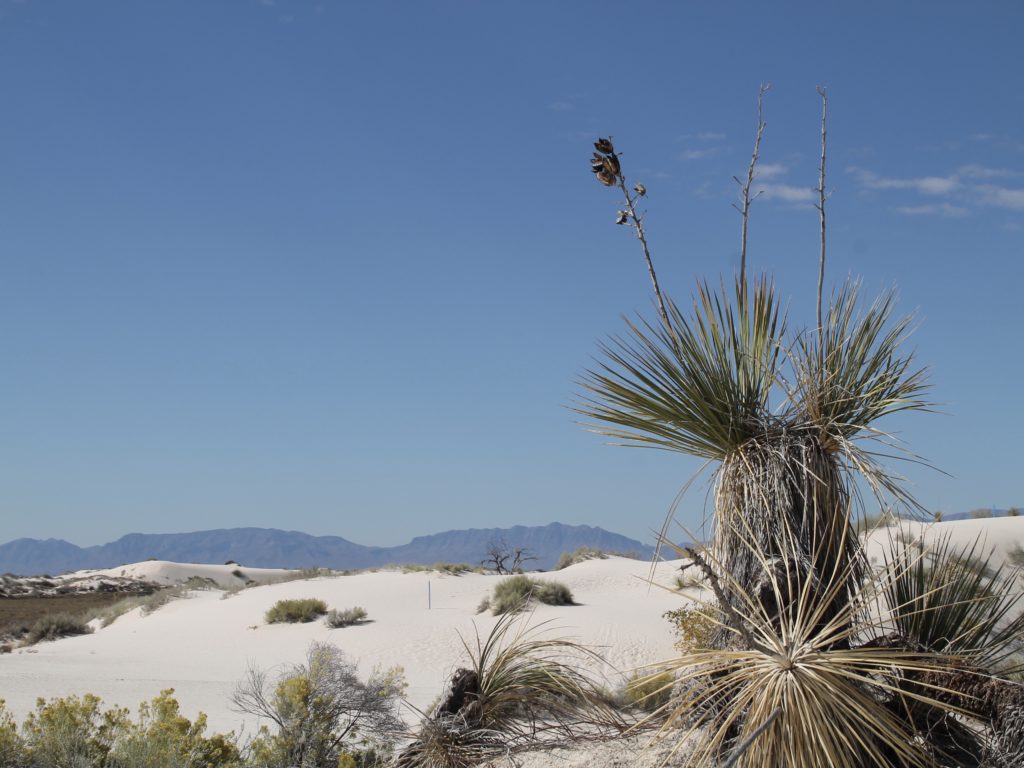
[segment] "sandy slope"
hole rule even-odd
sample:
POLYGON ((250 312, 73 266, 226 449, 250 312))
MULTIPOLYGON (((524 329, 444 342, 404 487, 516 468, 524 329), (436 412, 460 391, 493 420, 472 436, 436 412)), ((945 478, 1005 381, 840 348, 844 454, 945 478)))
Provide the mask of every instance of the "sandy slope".
MULTIPOLYGON (((51 697, 92 691, 109 704, 132 706, 173 686, 187 716, 207 711, 212 729, 252 731, 255 723, 230 710, 229 697, 250 663, 265 668, 301 662, 311 641, 332 642, 359 662, 364 674, 376 665, 403 665, 409 683, 408 698, 413 707, 424 708, 433 701, 464 654, 458 634, 472 640, 477 630, 485 634, 497 620, 488 614, 476 615, 476 607, 500 577, 473 573, 461 576, 383 571, 272 584, 250 588, 225 598, 220 590, 196 592, 143 618, 136 610, 94 634, 42 644, 0 657, 1 695, 19 719, 31 709, 37 696, 51 697), (263 613, 280 598, 321 597, 332 608, 364 607, 373 621, 361 626, 332 630, 320 622, 302 625, 265 625, 263 613)), ((564 581, 581 605, 561 607, 540 606, 529 619, 533 624, 551 620, 553 628, 603 652, 610 664, 600 670, 614 686, 621 678, 618 672, 673 656, 673 636, 661 614, 684 603, 685 597, 647 584, 650 563, 619 558, 586 562, 538 578, 564 581)), ((1024 517, 928 524, 901 523, 906 538, 930 541, 947 534, 960 546, 981 537, 1000 561, 1018 544, 1024 547, 1024 517)), ((524 768, 658 765, 657 752, 636 755, 642 740, 517 758, 524 768)), ((111 570, 108 576, 131 575, 167 583, 198 575, 229 584, 238 583, 229 573, 237 566, 198 566, 153 561, 111 570)), ((877 563, 894 528, 878 530, 868 540, 868 553, 877 563)), ((279 578, 284 572, 242 568, 248 577, 257 580, 279 578)), ((675 564, 659 564, 654 581, 671 584, 675 564)))
MULTIPOLYGON (((476 615, 476 607, 500 577, 473 573, 461 576, 385 571, 258 586, 224 598, 220 590, 194 592, 192 598, 175 601, 146 616, 134 611, 94 634, 45 643, 0 657, 2 696, 19 719, 32 708, 37 696, 51 697, 92 691, 107 703, 133 707, 168 687, 175 688, 186 716, 206 711, 213 730, 239 729, 245 718, 229 709, 229 696, 251 662, 263 668, 301 662, 311 641, 331 641, 359 662, 364 674, 376 665, 403 665, 409 685, 408 698, 413 707, 425 708, 433 701, 464 654, 458 635, 473 639, 476 629, 485 634, 497 619, 488 614, 476 615), (334 631, 320 622, 298 625, 267 625, 263 621, 264 612, 279 599, 321 597, 331 608, 365 607, 372 622, 334 631)), ((680 595, 647 584, 651 563, 620 558, 584 562, 556 573, 538 575, 567 583, 580 606, 539 606, 530 619, 534 624, 550 620, 558 635, 569 635, 604 653, 610 665, 600 670, 614 684, 619 680, 617 670, 626 670, 672 656, 672 634, 661 614, 682 604, 680 595)), ((215 576, 224 566, 190 566, 153 562, 118 568, 150 578, 178 578, 182 574, 215 576)), ((670 584, 673 574, 671 564, 660 564, 655 580, 670 584)))
POLYGON ((158 560, 149 560, 143 562, 125 565, 109 569, 80 571, 67 574, 58 578, 62 580, 75 581, 92 579, 101 580, 105 578, 130 578, 165 585, 181 584, 193 577, 209 580, 225 588, 242 586, 248 581, 264 584, 292 577, 296 572, 284 569, 249 568, 236 564, 217 565, 211 564, 187 564, 158 560), (237 576, 235 571, 241 571, 242 577, 237 576))

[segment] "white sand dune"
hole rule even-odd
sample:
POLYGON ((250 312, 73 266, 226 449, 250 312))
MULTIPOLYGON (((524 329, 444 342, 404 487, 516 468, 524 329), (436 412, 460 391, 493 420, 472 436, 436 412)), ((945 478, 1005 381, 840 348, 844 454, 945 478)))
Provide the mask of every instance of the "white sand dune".
POLYGON ((296 572, 284 569, 249 568, 233 563, 223 565, 205 564, 186 564, 160 560, 148 560, 141 562, 107 569, 78 571, 59 577, 60 580, 75 581, 92 579, 101 580, 107 578, 127 578, 167 585, 181 584, 192 578, 208 580, 222 587, 229 588, 241 586, 250 580, 260 584, 270 583, 293 577, 296 572))
MULTIPOLYGON (((250 588, 224 598, 221 590, 197 591, 190 598, 173 601, 144 617, 138 609, 93 634, 47 642, 0 657, 1 695, 19 719, 33 708, 36 698, 93 692, 109 704, 133 707, 165 688, 174 688, 186 717, 206 711, 212 729, 252 732, 255 722, 230 709, 229 698, 251 663, 264 669, 302 662, 311 641, 332 642, 359 663, 363 675, 376 666, 404 666, 410 704, 423 710, 434 700, 465 655, 458 635, 470 640, 489 631, 497 617, 476 613, 477 606, 501 577, 481 574, 443 575, 438 573, 384 571, 292 581, 250 588), (371 622, 342 629, 329 629, 323 622, 266 625, 263 614, 279 599, 320 597, 332 608, 364 607, 371 622)), ((570 636, 604 654, 609 664, 598 671, 614 685, 621 681, 620 673, 673 656, 673 635, 662 613, 684 604, 685 597, 647 583, 651 563, 615 557, 584 562, 555 573, 537 575, 541 579, 554 579, 569 585, 579 606, 539 606, 527 619, 533 624, 546 623, 553 635, 570 636)), ((180 580, 194 574, 213 578, 238 566, 199 566, 152 561, 112 570, 111 575, 129 574, 154 580, 180 580)), ((674 572, 673 563, 658 564, 654 581, 670 585, 674 572)), ((242 567, 254 579, 260 572, 242 567)))
MULTIPOLYGON (((375 666, 403 665, 409 685, 407 698, 413 707, 426 708, 442 690, 451 673, 466 656, 459 639, 487 633, 498 619, 475 609, 501 577, 481 574, 402 573, 394 570, 264 584, 227 596, 220 590, 197 591, 144 617, 137 609, 93 634, 41 644, 0 657, 1 695, 19 719, 33 708, 36 698, 95 693, 108 705, 135 706, 166 688, 174 688, 186 717, 206 711, 212 730, 252 733, 257 722, 230 709, 229 698, 251 663, 265 669, 302 662, 311 642, 332 642, 357 662, 364 676, 375 666), (280 598, 321 598, 332 608, 365 607, 371 622, 333 631, 323 623, 266 625, 263 616, 280 598)), ((662 613, 685 604, 687 597, 648 583, 651 563, 614 557, 589 561, 538 578, 560 580, 570 587, 579 606, 540 606, 525 619, 532 624, 546 623, 554 635, 569 636, 602 652, 609 663, 596 671, 613 686, 621 682, 621 673, 674 656, 673 635, 662 613)), ((873 532, 867 543, 868 555, 880 563, 888 541, 902 529, 904 540, 930 543, 947 534, 958 547, 981 538, 983 551, 994 550, 995 562, 1002 562, 1016 546, 1024 546, 1024 518, 1000 518, 935 524, 907 523, 873 532)), ((195 575, 229 586, 239 584, 230 571, 239 568, 253 581, 266 582, 289 575, 287 571, 149 561, 107 571, 108 576, 131 576, 163 583, 180 582, 195 575)), ((659 764, 658 750, 637 756, 641 739, 597 746, 591 750, 519 756, 523 768, 590 766, 651 766, 659 764)), ((670 585, 679 563, 661 563, 655 571, 655 584, 670 585)))
POLYGON ((975 555, 988 556, 991 552, 993 565, 998 565, 1007 562, 1010 552, 1017 548, 1024 548, 1024 517, 1002 517, 998 518, 973 519, 934 523, 902 521, 898 524, 873 531, 866 542, 867 556, 877 563, 883 563, 883 554, 889 551, 889 541, 900 538, 909 543, 919 541, 930 548, 940 539, 949 538, 950 545, 955 549, 963 549, 979 542, 975 555))

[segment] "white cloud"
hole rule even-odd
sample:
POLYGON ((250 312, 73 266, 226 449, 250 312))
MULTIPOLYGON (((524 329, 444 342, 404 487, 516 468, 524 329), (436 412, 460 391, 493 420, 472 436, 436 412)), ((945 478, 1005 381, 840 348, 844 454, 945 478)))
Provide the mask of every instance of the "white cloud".
POLYGON ((775 164, 762 164, 757 167, 757 178, 766 180, 786 174, 790 168, 782 164, 779 163, 775 164))
POLYGON ((913 206, 906 206, 896 207, 894 210, 899 213, 911 216, 938 216, 950 218, 959 218, 967 215, 969 211, 965 208, 949 204, 950 203, 943 203, 913 206))
POLYGON ((914 178, 889 178, 880 176, 873 172, 852 165, 847 171, 856 174, 862 187, 869 189, 912 189, 924 194, 935 195, 941 195, 950 193, 958 187, 959 181, 956 175, 942 177, 936 176, 930 176, 914 178))
POLYGON ((1024 189, 1015 189, 991 185, 980 185, 976 188, 980 196, 980 204, 1015 210, 1024 210, 1024 189))
POLYGON ((815 200, 818 193, 816 189, 808 187, 799 187, 782 184, 763 184, 757 186, 756 193, 763 196, 766 199, 775 199, 790 203, 808 203, 815 200))
POLYGON ((721 141, 726 138, 726 134, 712 131, 704 131, 691 134, 685 134, 679 137, 679 140, 716 141, 721 141))
POLYGON ((709 148, 707 149, 693 149, 685 150, 682 154, 682 158, 685 160, 694 160, 710 158, 717 154, 718 150, 717 148, 709 148))
POLYGON ((1016 172, 1003 168, 992 168, 976 164, 968 164, 960 167, 957 171, 958 176, 966 178, 973 178, 984 179, 1012 177, 1018 175, 1016 172))

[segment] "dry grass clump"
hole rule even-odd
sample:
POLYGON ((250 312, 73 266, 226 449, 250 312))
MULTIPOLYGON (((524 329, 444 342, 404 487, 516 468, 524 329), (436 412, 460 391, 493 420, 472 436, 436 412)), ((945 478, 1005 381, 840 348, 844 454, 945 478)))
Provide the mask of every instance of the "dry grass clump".
POLYGON ((44 641, 50 641, 66 637, 92 633, 94 631, 83 618, 69 614, 51 614, 42 617, 35 622, 30 629, 26 638, 26 644, 33 644, 44 641))
POLYGON ((355 607, 341 611, 334 609, 330 610, 325 617, 325 623, 332 628, 342 628, 363 623, 367 620, 367 611, 361 607, 355 607))
POLYGON ((472 643, 461 637, 469 665, 455 672, 450 687, 429 717, 425 718, 411 745, 402 753, 396 765, 402 768, 464 768, 527 748, 570 742, 589 729, 620 730, 623 724, 606 692, 579 666, 583 660, 601 660, 594 652, 567 639, 541 635, 544 624, 532 627, 512 614, 504 614, 485 639, 478 635, 472 643))
POLYGON ((306 623, 314 621, 327 613, 327 606, 324 600, 308 598, 306 599, 286 599, 277 601, 265 614, 265 620, 268 624, 275 623, 306 623))
POLYGON ((536 579, 522 574, 517 574, 504 579, 494 586, 493 595, 478 607, 478 612, 489 609, 496 615, 514 613, 524 610, 531 602, 535 601, 550 605, 575 605, 572 594, 566 585, 560 582, 536 579))

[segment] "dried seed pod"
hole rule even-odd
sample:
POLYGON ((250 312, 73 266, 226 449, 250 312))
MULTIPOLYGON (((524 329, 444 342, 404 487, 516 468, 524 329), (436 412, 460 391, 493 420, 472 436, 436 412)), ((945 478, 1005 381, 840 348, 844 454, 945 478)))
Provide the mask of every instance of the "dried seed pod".
POLYGON ((637 183, 634 187, 634 191, 640 196, 642 197, 646 195, 646 188, 642 183, 637 183))
POLYGON ((617 156, 613 155, 609 155, 603 158, 603 162, 605 170, 612 175, 615 176, 619 175, 621 168, 617 156))
POLYGON ((615 223, 619 225, 624 225, 628 223, 629 219, 629 213, 624 210, 619 210, 615 223))
POLYGON ((610 174, 602 168, 601 170, 596 171, 596 177, 604 186, 615 186, 616 182, 616 177, 610 174))
POLYGON ((610 137, 607 138, 599 138, 594 144, 595 148, 600 152, 604 154, 614 154, 614 147, 611 141, 610 137))

